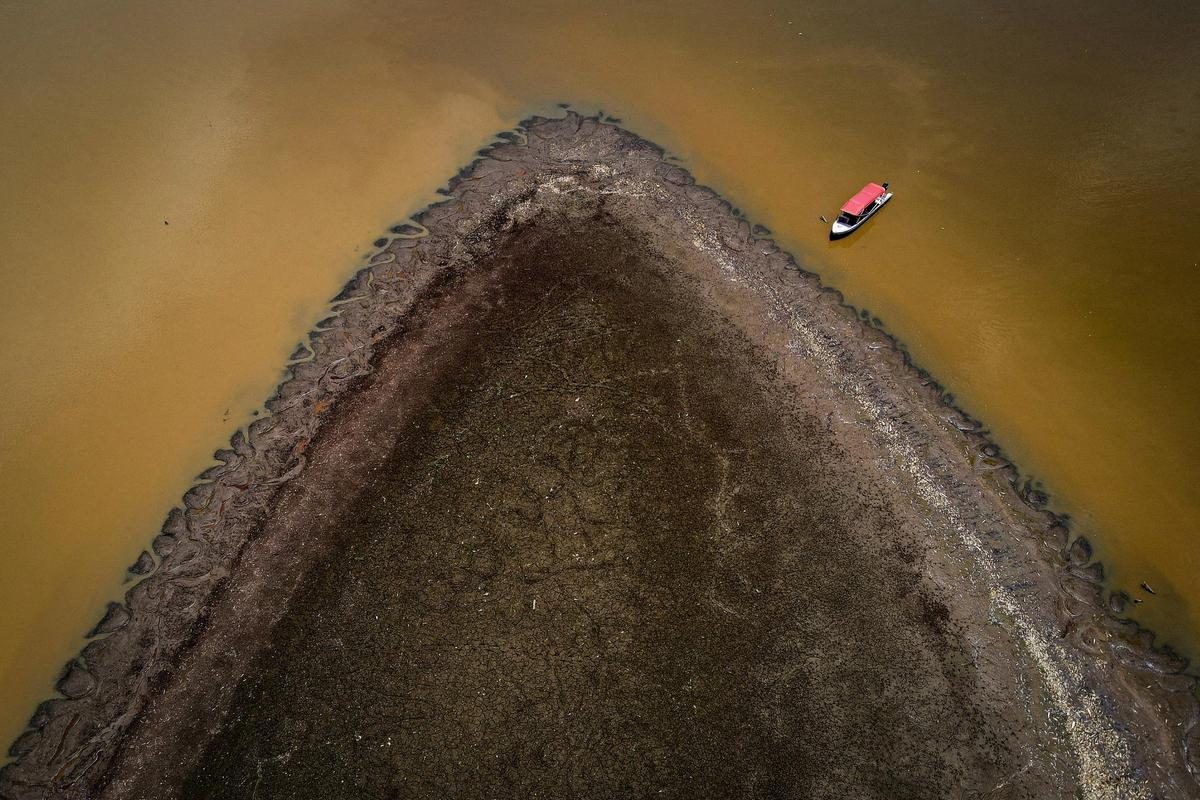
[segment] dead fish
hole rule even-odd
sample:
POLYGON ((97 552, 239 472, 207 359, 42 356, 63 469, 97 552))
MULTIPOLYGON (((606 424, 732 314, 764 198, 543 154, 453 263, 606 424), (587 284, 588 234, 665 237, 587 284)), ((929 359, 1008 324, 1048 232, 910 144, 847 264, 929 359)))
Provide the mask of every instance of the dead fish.
POLYGON ((1142 582, 1140 585, 1141 588, 1150 594, 1156 595, 1156 592, 1149 586, 1147 582, 1142 582))

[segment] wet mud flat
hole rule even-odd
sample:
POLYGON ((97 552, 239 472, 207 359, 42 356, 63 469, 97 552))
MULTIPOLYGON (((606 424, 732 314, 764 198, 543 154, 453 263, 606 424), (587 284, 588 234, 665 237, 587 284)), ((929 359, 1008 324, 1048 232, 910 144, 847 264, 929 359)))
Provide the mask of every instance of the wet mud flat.
POLYGON ((265 418, 234 438, 134 568, 145 577, 109 612, 12 751, 17 758, 0 775, 2 797, 845 797, 1196 797, 1196 689, 1182 662, 1121 616, 1089 551, 1022 481, 976 423, 960 413, 891 339, 869 325, 721 200, 651 145, 612 125, 574 116, 528 121, 449 184, 446 201, 394 230, 296 357, 265 418))

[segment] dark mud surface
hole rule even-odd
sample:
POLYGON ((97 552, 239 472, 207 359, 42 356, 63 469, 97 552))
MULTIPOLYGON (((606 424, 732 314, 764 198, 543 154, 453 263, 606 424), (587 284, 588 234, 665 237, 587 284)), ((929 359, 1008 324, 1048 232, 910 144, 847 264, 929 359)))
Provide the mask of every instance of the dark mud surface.
POLYGON ((701 296, 622 232, 594 225, 586 230, 520 236, 502 262, 503 302, 477 307, 458 332, 469 345, 436 367, 442 375, 427 408, 413 418, 384 465, 345 490, 358 495, 340 519, 343 549, 306 581, 276 632, 266 661, 240 688, 231 714, 186 786, 185 797, 406 797, 829 796, 926 797, 995 786, 1022 767, 1013 743, 1021 721, 980 693, 960 630, 941 601, 921 591, 903 510, 858 476, 824 421, 796 408, 771 362, 701 296))
POLYGON ((265 417, 235 436, 135 566, 141 581, 110 611, 17 743, 0 777, 1 798, 879 797, 1136 798, 1197 796, 1198 703, 1182 662, 1125 619, 1101 583, 1103 570, 987 438, 891 341, 653 146, 614 126, 570 115, 513 131, 448 186, 447 200, 393 231, 297 354, 265 417))

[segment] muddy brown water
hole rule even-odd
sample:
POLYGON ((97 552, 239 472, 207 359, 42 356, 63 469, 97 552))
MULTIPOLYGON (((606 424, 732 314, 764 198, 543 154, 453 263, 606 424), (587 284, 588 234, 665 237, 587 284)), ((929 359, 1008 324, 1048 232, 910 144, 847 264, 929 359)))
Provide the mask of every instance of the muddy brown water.
POLYGON ((378 236, 415 209, 493 133, 560 99, 607 110, 684 157, 700 179, 717 186, 856 303, 875 312, 996 436, 1094 540, 1112 578, 1144 602, 1136 612, 1169 640, 1194 651, 1200 568, 1196 406, 1198 373, 1187 367, 1200 342, 1196 163, 1200 162, 1196 4, 1067 3, 864 5, 699 2, 661 5, 323 2, 247 4, 216 1, 191 5, 37 3, 0 6, 0 99, 9 123, 0 128, 0 355, 6 380, 0 382, 0 542, 0 740, 16 736, 108 601, 119 596, 130 564, 218 445, 253 418, 291 351, 378 236), (898 197, 861 235, 831 247, 818 220, 868 179, 893 181, 898 197))

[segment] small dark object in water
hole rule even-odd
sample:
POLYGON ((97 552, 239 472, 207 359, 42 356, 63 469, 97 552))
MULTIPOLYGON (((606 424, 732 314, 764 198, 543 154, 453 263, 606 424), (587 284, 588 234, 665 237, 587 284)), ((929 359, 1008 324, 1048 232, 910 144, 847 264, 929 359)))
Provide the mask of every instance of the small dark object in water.
POLYGON ((1143 590, 1152 595, 1157 595, 1156 591, 1151 588, 1148 583, 1143 581, 1140 586, 1143 590))
POLYGON ((821 217, 820 215, 820 221, 825 224, 829 222, 823 214, 821 217))
POLYGON ((386 245, 388 240, 385 238, 379 238, 374 241, 373 244, 374 247, 381 248, 386 245))

